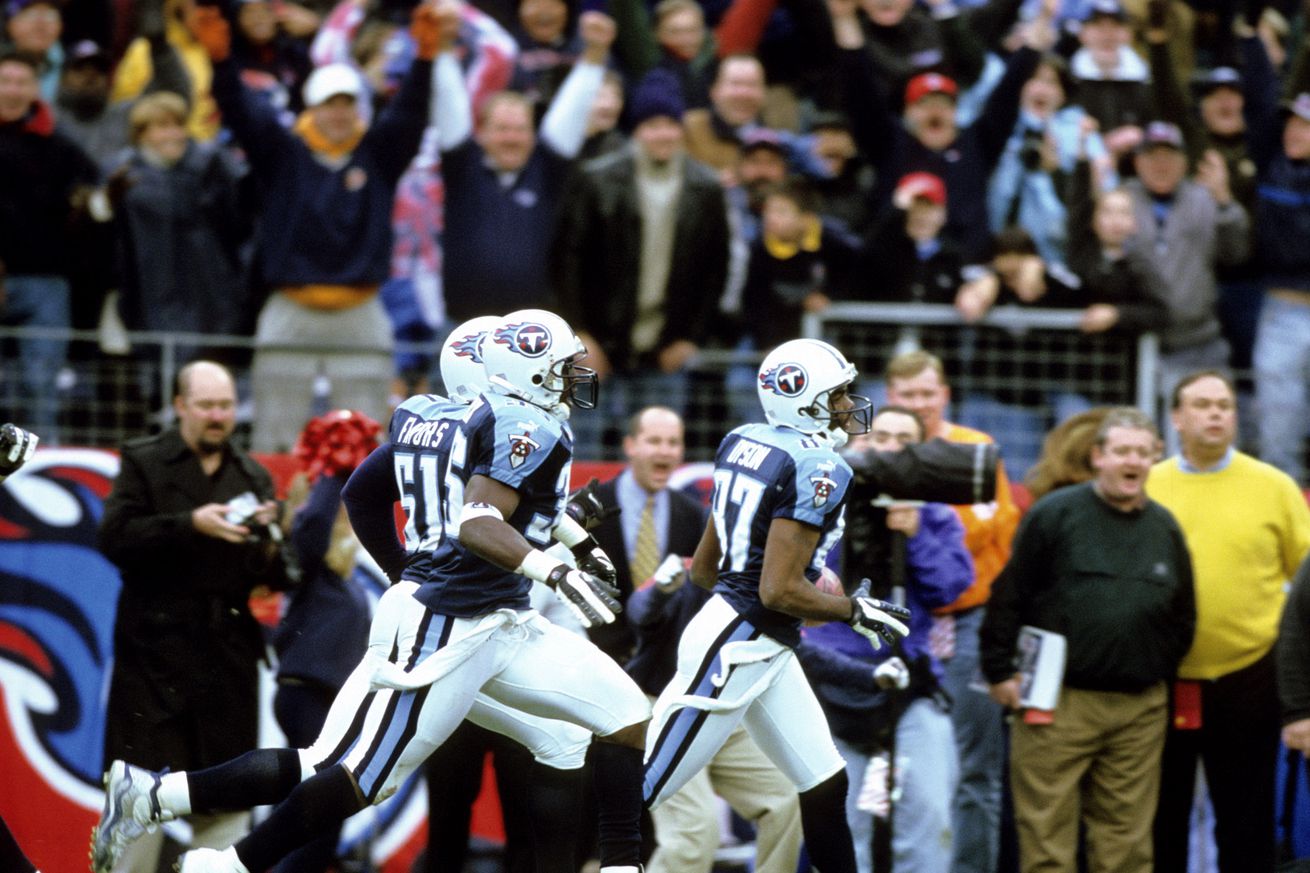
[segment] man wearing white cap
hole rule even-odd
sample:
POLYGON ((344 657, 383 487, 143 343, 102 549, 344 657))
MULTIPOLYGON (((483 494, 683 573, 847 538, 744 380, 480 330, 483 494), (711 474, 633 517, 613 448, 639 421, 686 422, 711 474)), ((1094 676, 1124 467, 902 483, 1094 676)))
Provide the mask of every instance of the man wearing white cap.
POLYGON ((272 291, 257 320, 253 384, 256 415, 252 444, 257 451, 287 451, 308 418, 316 387, 328 387, 331 407, 357 409, 380 421, 388 418, 387 400, 392 371, 392 329, 376 292, 389 273, 392 202, 397 181, 419 147, 427 119, 432 61, 437 49, 439 24, 431 4, 416 7, 412 27, 418 55, 395 97, 368 126, 359 109, 366 92, 360 76, 350 65, 332 64, 317 69, 304 85, 305 110, 289 132, 280 125, 275 110, 242 86, 237 65, 230 57, 230 26, 216 6, 197 7, 191 21, 192 32, 214 61, 213 92, 227 126, 245 150, 253 172, 266 193, 259 247, 259 272, 272 291))

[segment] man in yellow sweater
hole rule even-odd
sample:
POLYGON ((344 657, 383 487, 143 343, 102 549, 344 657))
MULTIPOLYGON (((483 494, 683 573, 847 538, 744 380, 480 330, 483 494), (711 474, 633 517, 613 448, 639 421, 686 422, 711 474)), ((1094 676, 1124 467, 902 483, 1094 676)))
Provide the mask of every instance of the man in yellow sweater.
POLYGON ((1310 508, 1290 476, 1235 449, 1236 409, 1234 386, 1223 373, 1203 370, 1185 377, 1172 394, 1172 423, 1180 438, 1181 454, 1158 463, 1148 479, 1148 495, 1173 512, 1186 537, 1195 569, 1197 619, 1194 643, 1178 668, 1162 765, 1161 791, 1155 822, 1156 870, 1187 870, 1189 821, 1197 762, 1202 762, 1215 814, 1220 873, 1273 870, 1275 862, 1274 809, 1275 773, 1280 721, 1273 650, 1288 583, 1310 546, 1310 508))

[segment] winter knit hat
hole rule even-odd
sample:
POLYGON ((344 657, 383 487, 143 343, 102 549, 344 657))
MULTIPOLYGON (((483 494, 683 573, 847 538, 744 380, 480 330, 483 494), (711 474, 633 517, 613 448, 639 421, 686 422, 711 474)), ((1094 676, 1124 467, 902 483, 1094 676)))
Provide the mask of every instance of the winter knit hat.
POLYGON ((669 71, 657 68, 649 72, 637 85, 629 102, 629 115, 631 123, 634 128, 651 119, 660 116, 666 116, 680 123, 686 108, 678 78, 669 71))

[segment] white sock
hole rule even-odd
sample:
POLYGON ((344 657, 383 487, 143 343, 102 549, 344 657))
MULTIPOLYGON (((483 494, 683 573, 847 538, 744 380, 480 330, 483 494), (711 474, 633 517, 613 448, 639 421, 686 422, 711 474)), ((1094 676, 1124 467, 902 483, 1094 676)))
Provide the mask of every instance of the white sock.
POLYGON ((157 792, 157 798, 162 810, 174 817, 188 816, 192 811, 186 772, 182 771, 174 773, 167 773, 162 776, 160 786, 157 792))

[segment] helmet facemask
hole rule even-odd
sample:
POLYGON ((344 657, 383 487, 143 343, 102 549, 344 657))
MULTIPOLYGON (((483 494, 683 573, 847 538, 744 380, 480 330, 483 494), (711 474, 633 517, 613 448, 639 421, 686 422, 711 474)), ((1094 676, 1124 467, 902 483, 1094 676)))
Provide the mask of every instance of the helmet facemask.
POLYGON ((582 358, 584 354, 580 353, 568 358, 555 362, 550 368, 544 388, 559 392, 559 403, 573 408, 584 409, 595 409, 598 399, 598 376, 594 369, 578 365, 576 361, 582 358))
POLYGON ((845 445, 850 436, 868 433, 871 428, 873 404, 867 396, 849 393, 850 382, 831 388, 822 394, 809 406, 801 411, 822 426, 817 435, 826 435, 832 442, 835 448, 840 448, 845 445), (831 398, 835 392, 844 393, 851 404, 848 409, 834 409, 831 398))

